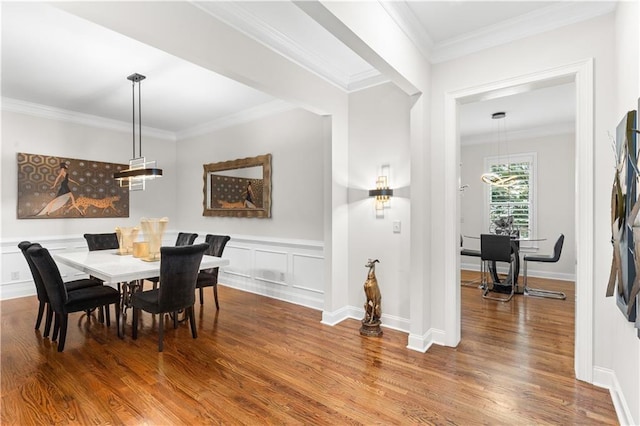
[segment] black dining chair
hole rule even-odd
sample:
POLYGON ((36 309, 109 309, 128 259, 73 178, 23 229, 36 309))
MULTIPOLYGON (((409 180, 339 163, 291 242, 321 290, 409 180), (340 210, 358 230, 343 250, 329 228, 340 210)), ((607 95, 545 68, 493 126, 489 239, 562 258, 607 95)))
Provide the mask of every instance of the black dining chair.
POLYGON ((119 244, 116 232, 112 233, 103 233, 91 234, 87 233, 83 235, 87 243, 89 251, 103 250, 112 249, 119 249, 119 244))
POLYGON ((559 261, 563 247, 564 235, 560 234, 554 245, 554 251, 552 255, 525 255, 523 259, 524 261, 524 294, 529 296, 559 299, 566 299, 566 295, 564 292, 532 288, 528 287, 527 282, 528 275, 527 270, 528 262, 532 262, 555 263, 559 261))
MULTIPOLYGON (((219 268, 218 267, 200 271, 198 275, 196 286, 199 290, 199 296, 200 304, 203 305, 203 289, 206 287, 213 287, 214 297, 217 311, 219 309, 218 294, 217 289, 219 268)), ((231 236, 223 235, 217 235, 207 234, 205 240, 208 245, 208 247, 205 253, 207 255, 221 257, 225 247, 231 236)))
MULTIPOLYGON (((36 289, 37 298, 39 302, 38 312, 35 327, 35 329, 39 329, 46 309, 46 314, 44 332, 43 337, 48 337, 50 333, 51 324, 53 316, 53 312, 50 305, 48 296, 41 276, 28 251, 29 247, 41 247, 40 243, 34 243, 27 241, 21 241, 18 246, 26 260, 30 270, 36 289)), ((84 288, 92 287, 101 285, 101 282, 93 279, 80 279, 64 282, 67 293, 69 292, 84 288)))
POLYGON ((120 295, 117 290, 109 286, 99 285, 68 291, 62 279, 57 265, 47 249, 39 246, 31 246, 27 250, 42 279, 51 307, 55 316, 54 328, 52 341, 57 340, 59 331, 58 352, 63 352, 67 333, 68 314, 103 307, 107 326, 110 326, 110 316, 109 305, 113 304, 115 308, 116 327, 118 336, 121 337, 119 324, 120 308, 120 295))
MULTIPOLYGON (((198 233, 189 233, 179 232, 175 244, 176 247, 181 246, 192 245, 197 237, 198 237, 198 233)), ((153 289, 156 289, 160 280, 160 277, 152 277, 145 280, 149 281, 153 283, 153 289)))
MULTIPOLYGON (((133 308, 133 325, 132 338, 137 340, 138 330, 138 324, 141 310, 154 314, 160 314, 160 319, 158 325, 158 351, 163 352, 164 314, 173 314, 175 319, 176 312, 184 310, 187 319, 188 317, 193 339, 197 338, 197 333, 193 311, 195 300, 195 288, 197 276, 204 252, 209 247, 206 243, 173 247, 161 247, 160 274, 161 285, 156 289, 134 293, 130 301, 133 308)), ((176 327, 176 323, 174 319, 174 327, 176 327)))
POLYGON ((481 269, 483 293, 483 298, 506 302, 512 299, 515 292, 515 254, 512 247, 510 235, 485 234, 481 234, 481 269), (510 280, 506 280, 506 285, 494 282, 494 278, 490 272, 490 263, 503 262, 509 263, 510 280), (505 297, 497 297, 489 294, 491 292, 503 292, 503 290, 509 291, 505 297), (491 281, 486 277, 491 275, 491 281))

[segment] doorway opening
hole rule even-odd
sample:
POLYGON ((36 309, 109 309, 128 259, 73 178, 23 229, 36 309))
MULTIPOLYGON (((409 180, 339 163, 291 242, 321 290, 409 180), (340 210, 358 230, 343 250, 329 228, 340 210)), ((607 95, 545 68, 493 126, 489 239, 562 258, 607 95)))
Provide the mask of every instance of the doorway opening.
POLYGON ((460 149, 458 127, 458 109, 462 103, 474 102, 571 82, 575 82, 576 90, 575 174, 576 190, 575 208, 576 289, 574 367, 576 378, 592 383, 593 349, 593 269, 589 266, 593 264, 593 166, 593 59, 588 60, 552 69, 445 94, 445 158, 447 174, 445 181, 447 195, 456 207, 456 214, 450 216, 445 225, 445 240, 447 244, 447 258, 454 260, 445 264, 446 290, 445 294, 447 345, 455 346, 460 341, 461 315, 459 236, 460 232, 460 216, 459 179, 460 149))

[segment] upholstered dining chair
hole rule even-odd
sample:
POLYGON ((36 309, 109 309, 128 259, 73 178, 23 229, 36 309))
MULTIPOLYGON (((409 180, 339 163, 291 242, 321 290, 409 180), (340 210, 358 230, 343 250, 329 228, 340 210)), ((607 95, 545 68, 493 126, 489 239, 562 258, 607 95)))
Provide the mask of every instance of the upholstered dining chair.
MULTIPOLYGON (((214 297, 217 311, 219 308, 218 295, 217 288, 219 267, 199 271, 196 286, 199 290, 199 296, 200 304, 203 305, 203 289, 206 287, 213 287, 214 297)), ((208 247, 205 253, 207 255, 221 257, 225 247, 231 236, 223 235, 217 235, 207 234, 205 238, 208 247)))
MULTIPOLYGON (((198 233, 189 233, 179 232, 175 244, 176 247, 181 246, 192 245, 197 237, 198 237, 198 233)), ((156 289, 159 281, 160 281, 160 277, 153 277, 145 279, 153 283, 153 289, 156 289)))
POLYGON ((195 288, 197 276, 204 252, 208 248, 208 244, 201 244, 172 247, 161 247, 160 274, 161 285, 156 289, 133 293, 131 300, 133 311, 133 327, 132 338, 137 340, 138 330, 138 324, 141 310, 154 314, 160 314, 158 324, 158 351, 163 352, 164 314, 175 314, 180 310, 185 310, 185 319, 188 317, 193 339, 197 338, 197 333, 193 311, 193 306, 195 302, 195 288))
POLYGON ((483 298, 506 302, 512 299, 515 292, 515 255, 511 243, 511 237, 508 235, 486 234, 481 234, 481 268, 483 292, 483 298), (489 272, 489 262, 504 262, 509 263, 510 278, 509 283, 511 292, 504 297, 497 297, 488 294, 491 292, 495 292, 503 287, 497 288, 497 283, 493 282, 493 278, 489 272), (487 277, 487 276, 491 276, 491 284, 487 277))
MULTIPOLYGON (((41 247, 40 243, 34 243, 27 241, 21 241, 18 245, 28 264, 36 289, 37 298, 39 302, 38 312, 35 327, 39 330, 46 307, 46 316, 43 337, 48 337, 50 333, 51 324, 53 316, 53 312, 50 305, 48 296, 41 276, 28 251, 29 247, 41 247)), ((98 286, 102 284, 98 281, 93 279, 79 279, 70 281, 64 282, 65 290, 69 292, 84 288, 98 286)))
POLYGON ((564 235, 560 234, 554 245, 554 251, 552 255, 526 255, 523 257, 524 263, 524 294, 530 296, 560 299, 566 299, 566 294, 562 292, 542 289, 530 288, 527 284, 527 268, 528 262, 532 262, 555 263, 559 261, 563 247, 564 235))
POLYGON ((84 237, 87 243, 89 251, 103 250, 112 249, 119 249, 119 244, 116 232, 110 233, 84 234, 84 237))
POLYGON ((99 285, 68 291, 62 279, 57 265, 47 249, 39 246, 31 246, 27 250, 41 277, 52 309, 55 315, 54 329, 51 341, 57 340, 59 331, 58 352, 63 352, 66 340, 68 317, 69 313, 84 311, 104 307, 106 323, 110 327, 110 316, 109 305, 113 304, 115 308, 116 327, 118 336, 121 337, 119 324, 120 308, 120 295, 117 290, 109 286, 99 285))

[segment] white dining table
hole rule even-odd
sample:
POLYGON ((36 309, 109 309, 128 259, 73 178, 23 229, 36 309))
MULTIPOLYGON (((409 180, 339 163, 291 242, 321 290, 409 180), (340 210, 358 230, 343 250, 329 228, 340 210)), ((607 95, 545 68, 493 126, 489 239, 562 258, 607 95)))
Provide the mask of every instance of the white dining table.
MULTIPOLYGON (((128 282, 160 276, 160 261, 147 261, 128 255, 119 255, 115 249, 113 250, 81 251, 68 251, 53 253, 53 258, 58 262, 100 279, 112 287, 117 288, 118 283, 128 282)), ((204 255, 200 265, 200 269, 207 269, 229 265, 229 260, 214 256, 204 255)))
MULTIPOLYGON (((121 321, 122 333, 124 337, 125 326, 127 315, 127 309, 131 307, 130 300, 133 293, 142 289, 142 284, 144 279, 160 276, 160 261, 147 261, 128 255, 119 255, 116 249, 110 250, 82 251, 66 251, 52 254, 55 261, 83 272, 101 280, 106 284, 118 289, 121 293, 121 321)), ((200 265, 200 270, 229 265, 229 260, 214 256, 204 255, 200 265)))

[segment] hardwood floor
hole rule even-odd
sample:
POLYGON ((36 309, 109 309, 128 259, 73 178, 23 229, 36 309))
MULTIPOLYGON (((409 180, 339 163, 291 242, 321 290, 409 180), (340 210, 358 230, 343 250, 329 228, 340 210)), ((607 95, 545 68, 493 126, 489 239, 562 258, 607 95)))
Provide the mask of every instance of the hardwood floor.
POLYGON ((187 323, 175 330, 167 322, 164 353, 157 353, 157 324, 150 314, 143 313, 138 340, 131 340, 130 315, 124 340, 117 339, 115 330, 79 314, 71 315, 64 353, 56 353, 56 346, 34 329, 37 305, 35 296, 1 302, 1 421, 2 425, 57 424, 333 424, 618 424, 609 391, 573 379, 574 292, 572 283, 548 281, 543 284, 569 293, 566 301, 517 296, 508 304, 483 299, 478 288, 462 285, 462 341, 456 349, 434 345, 425 354, 406 349, 407 334, 385 328, 382 338, 360 337, 358 320, 347 320, 333 327, 320 324, 321 312, 221 286, 219 290, 221 310, 216 314, 212 291, 207 289, 204 307, 196 306, 198 338, 192 340, 187 323))

